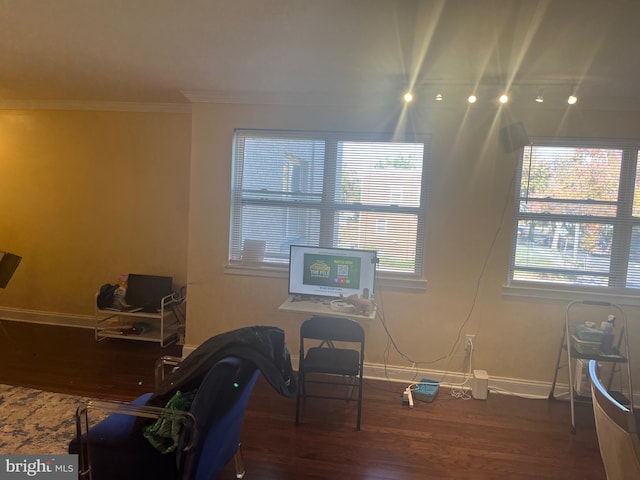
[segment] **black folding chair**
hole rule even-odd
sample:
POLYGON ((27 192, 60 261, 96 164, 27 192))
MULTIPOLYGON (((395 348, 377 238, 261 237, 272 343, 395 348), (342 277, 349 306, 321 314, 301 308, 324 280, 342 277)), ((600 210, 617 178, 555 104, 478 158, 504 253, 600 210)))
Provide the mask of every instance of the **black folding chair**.
POLYGON ((355 389, 358 391, 357 402, 357 430, 360 430, 363 380, 364 347, 365 339, 364 330, 358 322, 348 318, 324 316, 314 316, 302 323, 300 332, 299 378, 296 407, 296 425, 300 424, 300 409, 301 397, 305 399, 308 397, 337 400, 351 400, 355 389), (346 395, 338 396, 335 392, 335 385, 348 388, 346 395), (307 384, 320 384, 326 386, 313 389, 313 393, 307 393, 307 384), (307 349, 304 341, 315 340, 320 341, 319 345, 313 346, 307 349))

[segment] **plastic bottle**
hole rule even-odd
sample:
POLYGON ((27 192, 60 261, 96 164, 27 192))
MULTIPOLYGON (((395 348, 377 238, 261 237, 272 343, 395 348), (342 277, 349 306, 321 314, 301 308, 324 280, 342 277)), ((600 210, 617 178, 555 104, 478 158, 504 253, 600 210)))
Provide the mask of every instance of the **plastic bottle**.
POLYGON ((616 317, 613 315, 609 315, 608 320, 601 323, 601 328, 603 331, 603 333, 600 350, 602 354, 609 355, 613 354, 614 352, 613 344, 614 340, 614 330, 616 317))

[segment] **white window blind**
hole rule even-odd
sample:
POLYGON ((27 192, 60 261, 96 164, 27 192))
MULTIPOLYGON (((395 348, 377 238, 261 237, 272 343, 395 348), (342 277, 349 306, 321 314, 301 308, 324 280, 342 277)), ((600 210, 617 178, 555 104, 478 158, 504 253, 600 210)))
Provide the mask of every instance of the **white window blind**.
POLYGON ((287 265, 290 244, 378 250, 379 271, 415 276, 422 276, 426 202, 426 184, 429 149, 428 138, 392 140, 373 135, 338 133, 285 131, 236 130, 234 143, 229 260, 231 264, 248 263, 266 266, 287 265))
POLYGON ((534 145, 525 147, 519 164, 510 272, 510 282, 544 283, 613 289, 640 289, 640 197, 638 165, 638 151, 640 144, 620 141, 580 141, 538 140, 534 145))

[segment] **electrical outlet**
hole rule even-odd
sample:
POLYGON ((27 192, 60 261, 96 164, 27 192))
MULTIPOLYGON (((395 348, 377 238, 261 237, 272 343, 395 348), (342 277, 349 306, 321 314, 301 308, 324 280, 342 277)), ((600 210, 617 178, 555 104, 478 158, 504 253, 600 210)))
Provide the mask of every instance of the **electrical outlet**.
POLYGON ((473 334, 467 334, 465 337, 465 352, 470 353, 474 347, 475 335, 473 334))

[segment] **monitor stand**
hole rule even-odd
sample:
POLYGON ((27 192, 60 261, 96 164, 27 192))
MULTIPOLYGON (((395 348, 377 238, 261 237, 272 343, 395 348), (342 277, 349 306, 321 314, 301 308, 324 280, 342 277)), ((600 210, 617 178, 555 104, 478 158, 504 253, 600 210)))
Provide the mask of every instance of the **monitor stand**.
POLYGON ((344 303, 344 299, 338 299, 331 297, 322 297, 295 295, 290 295, 280 306, 278 310, 294 312, 302 312, 310 314, 347 317, 357 319, 374 319, 376 315, 376 308, 374 303, 371 313, 368 315, 361 315, 355 314, 353 310, 341 307, 340 303, 344 303))
POLYGON ((291 302, 308 302, 328 304, 335 298, 329 297, 310 295, 300 294, 290 295, 291 302))

